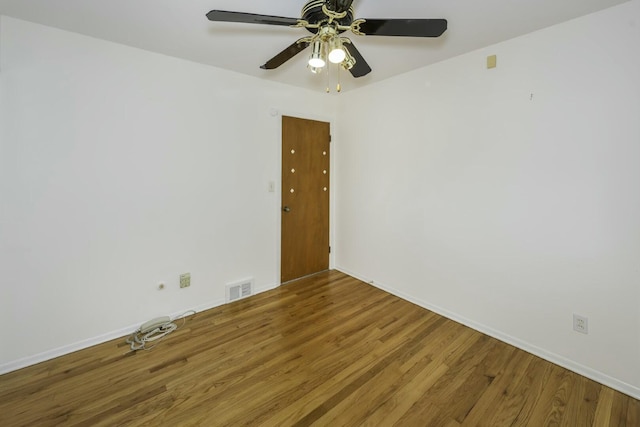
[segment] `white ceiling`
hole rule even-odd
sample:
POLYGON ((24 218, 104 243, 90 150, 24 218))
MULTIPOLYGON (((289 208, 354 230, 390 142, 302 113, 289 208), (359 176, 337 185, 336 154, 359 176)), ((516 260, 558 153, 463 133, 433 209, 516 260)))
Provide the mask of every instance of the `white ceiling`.
MULTIPOLYGON (((259 66, 299 38, 308 34, 307 30, 265 25, 209 22, 204 15, 212 9, 238 11, 298 18, 305 1, 277 0, 264 1, 234 0, 0 0, 1 14, 201 63, 207 64, 261 78, 309 88, 315 88, 323 84, 305 68, 306 52, 299 55, 276 70, 261 70, 259 66)), ((409 0, 400 1, 354 0, 355 18, 444 18, 448 20, 448 29, 442 37, 435 39, 392 37, 350 36, 373 70, 369 75, 358 79, 345 75, 343 85, 346 89, 359 87, 440 61, 627 1, 623 0, 409 0)))

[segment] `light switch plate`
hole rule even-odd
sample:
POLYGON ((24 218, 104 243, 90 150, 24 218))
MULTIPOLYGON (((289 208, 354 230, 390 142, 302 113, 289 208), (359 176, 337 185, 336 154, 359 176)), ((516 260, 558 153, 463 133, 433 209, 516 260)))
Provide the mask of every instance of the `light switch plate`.
POLYGON ((487 69, 497 68, 497 56, 495 55, 489 55, 491 56, 487 56, 487 69))

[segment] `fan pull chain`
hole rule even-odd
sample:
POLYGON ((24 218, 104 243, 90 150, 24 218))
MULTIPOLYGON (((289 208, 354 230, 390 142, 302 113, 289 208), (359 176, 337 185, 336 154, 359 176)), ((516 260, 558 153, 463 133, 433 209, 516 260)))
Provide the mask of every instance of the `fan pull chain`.
POLYGON ((327 72, 326 89, 326 93, 330 93, 330 68, 331 68, 327 63, 327 72))
POLYGON ((340 79, 341 73, 341 68, 342 68, 339 64, 337 67, 337 85, 336 89, 339 94, 341 91, 341 83, 340 79))

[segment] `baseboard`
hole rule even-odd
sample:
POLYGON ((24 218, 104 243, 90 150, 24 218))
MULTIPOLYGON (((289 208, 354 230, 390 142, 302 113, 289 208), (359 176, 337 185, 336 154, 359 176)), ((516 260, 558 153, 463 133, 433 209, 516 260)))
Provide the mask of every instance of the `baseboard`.
POLYGON ((469 327, 475 330, 530 353, 541 358, 630 396, 636 399, 640 399, 640 388, 627 383, 549 351, 485 325, 479 323, 453 312, 402 292, 397 289, 372 280, 356 273, 336 266, 337 270, 412 303, 469 327))
MULTIPOLYGON (((94 337, 40 353, 35 355, 26 357, 0 365, 0 375, 14 371, 84 349, 109 341, 127 336, 137 329, 142 322, 135 324, 94 337)), ((196 312, 202 312, 225 304, 225 299, 219 299, 190 309, 196 312)), ((254 294, 261 293, 276 288, 277 285, 258 288, 254 290, 254 294)), ((181 310, 181 311, 169 314, 169 317, 175 318, 184 314, 188 310, 181 310)))
POLYGON ((0 375, 27 367, 68 354, 96 345, 131 334, 131 332, 141 325, 138 324, 123 328, 101 335, 40 353, 35 355, 26 357, 4 364, 0 365, 0 375))

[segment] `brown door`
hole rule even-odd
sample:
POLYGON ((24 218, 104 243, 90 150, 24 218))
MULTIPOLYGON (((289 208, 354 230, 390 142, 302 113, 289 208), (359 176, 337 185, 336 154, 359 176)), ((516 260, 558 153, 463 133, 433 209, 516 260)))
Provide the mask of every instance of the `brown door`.
POLYGON ((283 116, 282 121, 282 201, 281 224, 281 283, 329 269, 329 192, 330 138, 329 123, 283 116))

